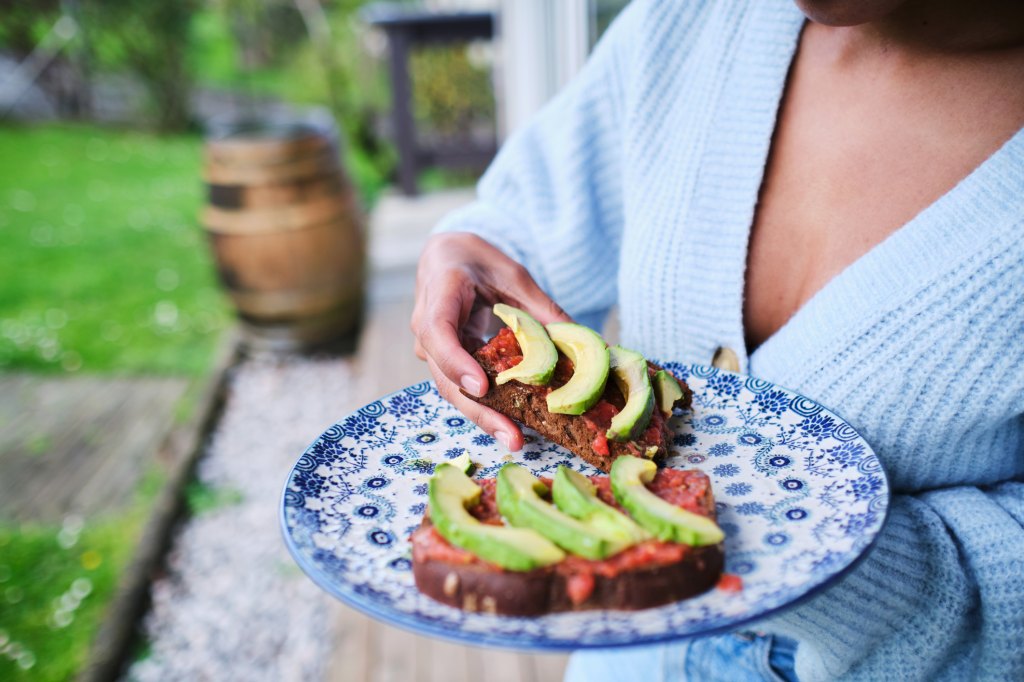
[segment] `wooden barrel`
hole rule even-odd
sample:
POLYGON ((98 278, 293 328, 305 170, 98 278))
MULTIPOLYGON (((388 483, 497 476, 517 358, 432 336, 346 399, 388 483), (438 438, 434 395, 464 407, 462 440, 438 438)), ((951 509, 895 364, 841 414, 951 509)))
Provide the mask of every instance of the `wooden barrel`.
POLYGON ((207 140, 204 149, 204 178, 210 193, 200 219, 208 234, 221 279, 237 309, 251 348, 289 351, 308 349, 352 340, 361 321, 364 291, 365 247, 363 220, 352 188, 339 163, 337 146, 329 135, 308 127, 242 129, 207 140))

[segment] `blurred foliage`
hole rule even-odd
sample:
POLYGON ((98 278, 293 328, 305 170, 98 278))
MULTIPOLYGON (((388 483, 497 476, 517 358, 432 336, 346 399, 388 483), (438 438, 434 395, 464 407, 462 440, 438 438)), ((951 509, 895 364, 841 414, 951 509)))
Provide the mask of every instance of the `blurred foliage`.
POLYGON ((591 34, 591 48, 596 43, 599 38, 607 29, 615 18, 627 5, 629 0, 590 0, 594 25, 591 34))
POLYGON ((61 0, 35 0, 28 2, 21 0, 0 0, 0 46, 12 51, 15 55, 23 56, 28 54, 52 27, 60 13, 61 0))
POLYGON ((417 119, 425 122, 443 136, 453 136, 465 131, 474 125, 493 121, 495 105, 489 70, 472 63, 469 57, 469 48, 465 45, 442 45, 421 48, 413 51, 410 62, 414 110, 417 119))
POLYGON ((190 44, 189 37, 192 17, 200 6, 201 0, 84 0, 74 3, 63 3, 49 0, 27 3, 14 0, 3 0, 0 10, 0 46, 22 56, 28 54, 52 27, 63 11, 70 11, 81 25, 76 44, 79 55, 95 69, 131 73, 138 77, 147 90, 154 119, 161 130, 183 130, 189 122, 189 97, 192 80, 186 57, 190 44))
POLYGON ((69 516, 61 526, 0 522, 0 642, 0 679, 12 682, 60 682, 73 679, 86 660, 89 647, 115 594, 119 577, 131 558, 132 550, 163 481, 160 474, 151 470, 147 475, 131 508, 116 516, 91 521, 69 516))
POLYGON ((323 50, 310 37, 299 11, 289 2, 268 2, 257 0, 221 0, 209 3, 193 18, 191 59, 199 84, 212 88, 237 91, 250 96, 276 97, 294 104, 330 106, 346 144, 346 164, 366 204, 370 206, 390 179, 397 160, 393 147, 378 134, 378 122, 386 113, 389 103, 389 81, 383 64, 368 52, 365 42, 372 37, 358 13, 367 0, 338 0, 324 5, 329 42, 323 50))
POLYGON ((127 70, 137 75, 145 85, 154 108, 155 117, 161 130, 180 131, 186 129, 190 116, 189 105, 192 77, 186 58, 189 47, 191 18, 200 5, 200 0, 91 0, 80 5, 86 43, 95 67, 127 70))
MULTIPOLYGON (((232 91, 249 98, 269 97, 300 105, 330 106, 346 144, 346 162, 368 207, 393 175, 397 160, 392 144, 381 136, 390 103, 390 87, 384 57, 384 35, 369 28, 359 15, 368 0, 315 0, 305 6, 323 10, 325 21, 313 20, 308 26, 294 0, 81 0, 77 2, 0 0, 0 48, 26 55, 50 29, 64 8, 73 11, 83 28, 67 55, 86 60, 82 73, 125 73, 135 75, 146 88, 153 120, 163 130, 185 130, 190 126, 188 101, 193 85, 232 91), (325 37, 320 43, 311 38, 310 30, 325 37)), ((472 51, 460 45, 415 49, 410 63, 415 113, 424 132, 447 136, 461 135, 481 125, 493 125, 494 103, 488 67, 471 58, 472 51)))
POLYGON ((479 173, 472 169, 454 169, 442 167, 431 167, 421 172, 417 179, 420 190, 424 192, 429 192, 455 188, 473 187, 479 178, 479 173))
MULTIPOLYGON (((335 0, 324 5, 329 34, 328 55, 318 51, 294 3, 283 0, 81 0, 78 13, 83 29, 76 40, 92 71, 135 74, 147 89, 153 117, 161 130, 182 131, 190 126, 188 105, 192 85, 236 91, 243 95, 275 97, 296 104, 330 106, 348 146, 346 158, 366 202, 371 203, 391 176, 395 163, 395 151, 377 132, 378 122, 385 114, 389 103, 389 88, 384 66, 364 49, 368 30, 357 14, 367 0, 335 0)), ((0 48, 24 56, 45 36, 60 15, 62 4, 53 0, 30 3, 0 0, 0 48)))
POLYGON ((203 375, 211 364, 216 343, 231 314, 215 280, 215 271, 196 217, 203 200, 198 173, 201 140, 195 136, 174 137, 73 126, 38 128, 0 128, 0 145, 5 160, 0 166, 0 304, 0 368, 47 371, 132 372, 203 375))
POLYGON ((102 620, 104 609, 114 592, 118 575, 130 555, 131 544, 121 539, 126 531, 137 532, 137 527, 127 528, 125 522, 110 522, 90 527, 76 546, 62 551, 57 539, 61 529, 0 524, 0 570, 7 579, 0 583, 0 639, 8 638, 7 654, 0 656, 0 680, 60 681, 72 679, 85 661, 90 643, 102 620), (79 580, 79 594, 87 587, 89 591, 76 610, 57 620, 61 599, 79 580), (98 560, 99 564, 88 570, 82 564, 87 561, 91 565, 98 560))

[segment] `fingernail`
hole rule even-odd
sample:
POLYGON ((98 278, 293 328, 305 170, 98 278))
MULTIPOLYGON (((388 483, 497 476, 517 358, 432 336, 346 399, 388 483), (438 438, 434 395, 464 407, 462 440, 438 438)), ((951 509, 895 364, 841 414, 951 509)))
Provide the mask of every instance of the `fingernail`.
POLYGON ((494 432, 495 438, 501 443, 506 450, 511 450, 511 436, 506 431, 498 430, 494 432))
POLYGON ((480 397, 485 393, 483 385, 477 377, 468 374, 462 376, 460 380, 461 387, 474 396, 480 397))

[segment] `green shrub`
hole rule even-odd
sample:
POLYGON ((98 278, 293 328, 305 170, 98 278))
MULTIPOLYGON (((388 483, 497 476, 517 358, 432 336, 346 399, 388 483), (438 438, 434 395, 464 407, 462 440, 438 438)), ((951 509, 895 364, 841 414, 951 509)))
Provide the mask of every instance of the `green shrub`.
POLYGON ((456 135, 475 124, 493 121, 495 107, 489 71, 471 63, 466 46, 462 45, 445 45, 433 47, 427 47, 414 51, 410 61, 415 116, 442 135, 450 136, 456 135))

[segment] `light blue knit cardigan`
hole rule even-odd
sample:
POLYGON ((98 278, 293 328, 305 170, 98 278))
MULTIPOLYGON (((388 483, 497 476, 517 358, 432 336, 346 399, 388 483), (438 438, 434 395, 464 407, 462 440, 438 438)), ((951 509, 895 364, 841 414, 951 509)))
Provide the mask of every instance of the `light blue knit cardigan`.
POLYGON ((445 219, 439 230, 476 232, 527 266, 545 290, 576 318, 598 328, 611 305, 620 305, 623 343, 652 357, 709 363, 716 346, 736 349, 744 370, 812 397, 839 412, 859 430, 880 456, 894 488, 890 519, 870 557, 837 587, 759 627, 798 639, 797 670, 801 679, 1024 679, 1024 150, 1022 131, 957 186, 826 285, 783 328, 747 357, 741 306, 748 236, 780 99, 804 19, 790 0, 634 1, 615 23, 580 76, 526 128, 511 138, 479 185, 477 202, 445 219))

